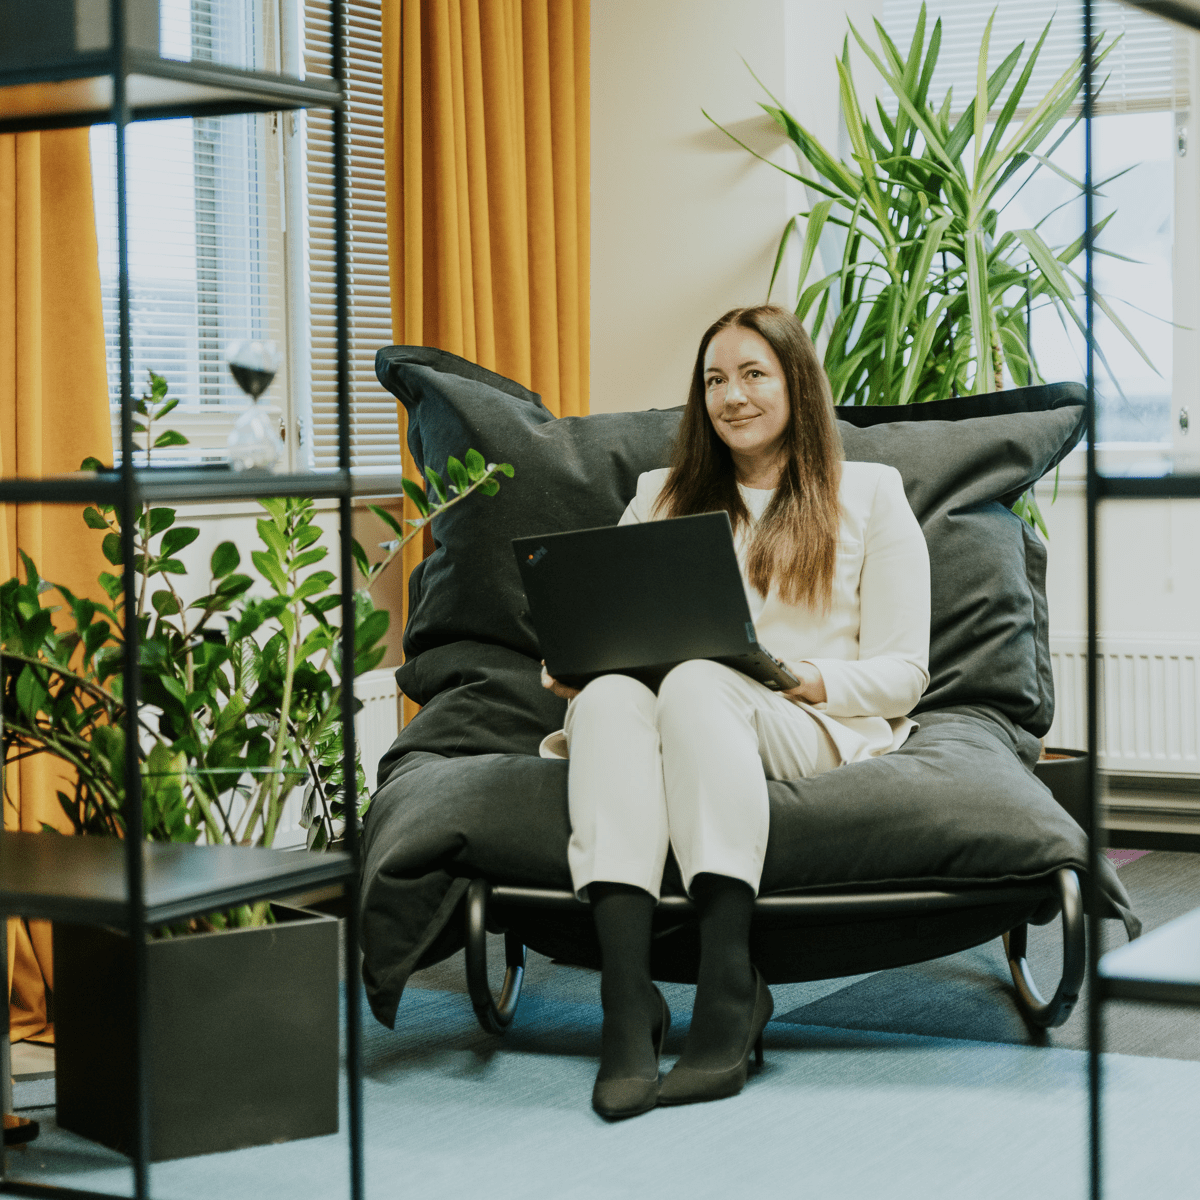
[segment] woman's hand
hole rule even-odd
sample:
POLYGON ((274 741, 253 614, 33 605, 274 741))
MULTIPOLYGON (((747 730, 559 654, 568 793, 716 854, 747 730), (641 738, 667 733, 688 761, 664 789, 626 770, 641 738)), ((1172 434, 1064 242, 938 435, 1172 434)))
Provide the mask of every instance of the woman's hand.
POLYGON ((551 691, 557 696, 569 701, 579 694, 579 689, 573 689, 560 682, 548 673, 543 659, 541 671, 541 682, 543 687, 551 691))
POLYGON ((801 681, 800 685, 783 693, 788 698, 812 704, 819 704, 827 701, 827 695, 822 674, 816 666, 806 661, 789 668, 801 681))

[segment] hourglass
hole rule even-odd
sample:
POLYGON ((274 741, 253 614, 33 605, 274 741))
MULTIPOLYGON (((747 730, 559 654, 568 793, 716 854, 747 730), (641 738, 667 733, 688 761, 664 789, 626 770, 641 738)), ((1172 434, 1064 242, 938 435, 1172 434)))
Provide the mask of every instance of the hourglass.
POLYGON ((250 405, 238 419, 228 435, 227 444, 230 466, 236 470, 272 470, 284 457, 284 446, 269 414, 259 400, 274 378, 283 360, 273 341, 246 340, 231 344, 227 353, 228 365, 235 380, 250 399, 250 405))

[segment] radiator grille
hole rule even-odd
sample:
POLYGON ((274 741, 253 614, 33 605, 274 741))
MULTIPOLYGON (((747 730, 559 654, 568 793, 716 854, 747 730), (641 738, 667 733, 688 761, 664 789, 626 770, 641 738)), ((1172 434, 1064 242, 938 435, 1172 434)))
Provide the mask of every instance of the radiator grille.
MULTIPOLYGON (((1099 766, 1108 772, 1189 775, 1200 776, 1200 639, 1189 637, 1099 639, 1099 766)), ((1047 745, 1074 748, 1086 747, 1086 638, 1051 638, 1051 653, 1056 695, 1056 719, 1046 739, 1047 745)))

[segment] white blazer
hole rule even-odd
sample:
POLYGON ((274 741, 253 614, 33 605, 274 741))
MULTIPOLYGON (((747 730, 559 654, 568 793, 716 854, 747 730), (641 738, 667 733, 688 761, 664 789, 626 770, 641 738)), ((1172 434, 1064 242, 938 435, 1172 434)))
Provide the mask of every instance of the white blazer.
MULTIPOLYGON (((811 663, 821 671, 828 699, 818 706, 796 701, 825 727, 845 764, 897 749, 917 724, 907 717, 929 683, 930 573, 926 541, 907 501, 899 472, 889 466, 864 462, 844 462, 839 497, 842 512, 831 608, 826 614, 783 602, 774 586, 765 598, 748 583, 745 564, 750 532, 743 525, 735 544, 758 641, 785 664, 811 663)), ((655 506, 669 472, 661 469, 640 475, 636 495, 621 518, 621 524, 656 520, 655 506)), ((772 492, 742 488, 742 494, 754 518, 764 512, 772 492)))

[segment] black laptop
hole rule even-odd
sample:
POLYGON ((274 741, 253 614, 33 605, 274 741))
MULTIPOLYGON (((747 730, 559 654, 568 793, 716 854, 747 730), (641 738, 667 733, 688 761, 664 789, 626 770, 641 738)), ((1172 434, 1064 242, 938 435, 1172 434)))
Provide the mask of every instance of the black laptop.
POLYGON ((758 643, 738 566, 728 514, 722 512, 512 540, 532 617, 548 672, 566 685, 578 688, 605 672, 628 674, 655 688, 670 668, 689 659, 710 659, 726 664, 780 692, 798 686, 800 681, 758 643))

